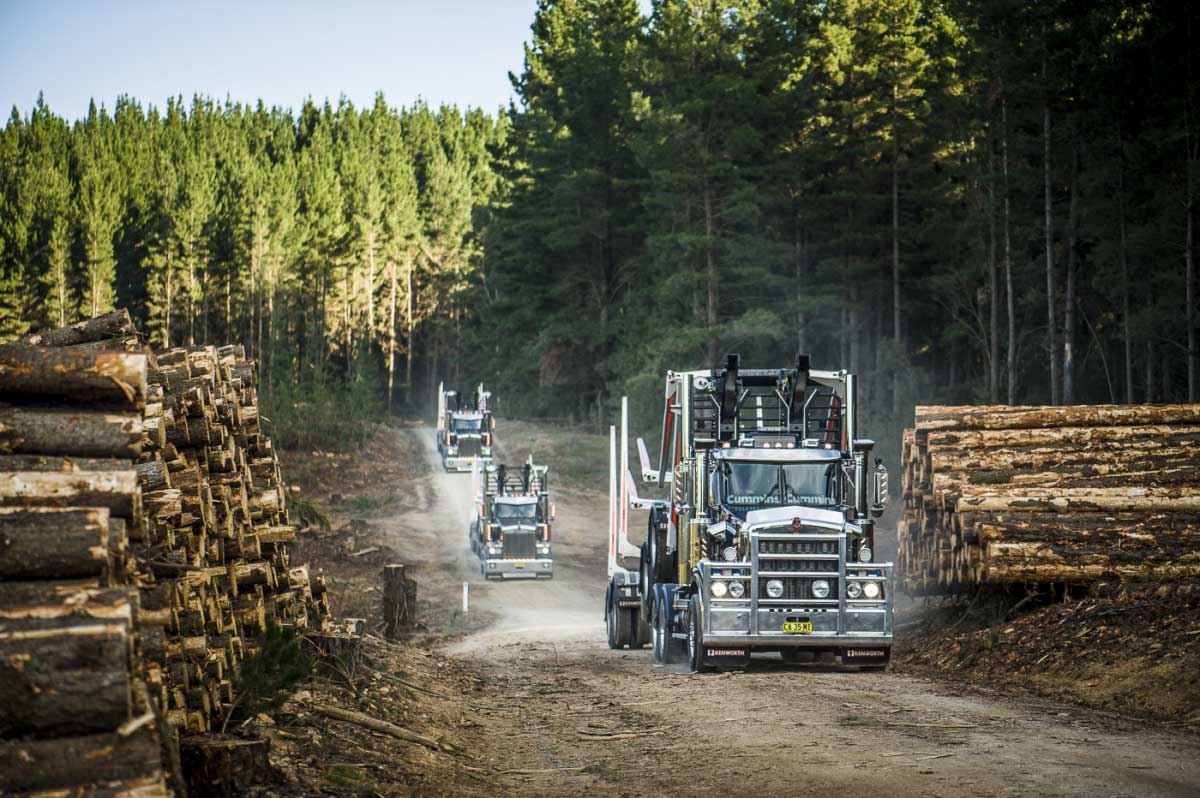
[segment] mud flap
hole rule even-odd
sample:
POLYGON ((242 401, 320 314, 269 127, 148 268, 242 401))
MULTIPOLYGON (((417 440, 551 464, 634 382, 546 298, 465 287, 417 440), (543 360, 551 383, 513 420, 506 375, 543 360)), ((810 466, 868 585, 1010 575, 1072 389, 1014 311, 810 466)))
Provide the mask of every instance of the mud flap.
POLYGON ((745 647, 725 647, 706 644, 704 646, 703 659, 705 665, 717 668, 744 668, 748 666, 750 661, 750 649, 745 647))
POLYGON ((890 659, 891 646, 877 646, 879 647, 845 648, 840 654, 843 665, 882 666, 887 665, 890 659))

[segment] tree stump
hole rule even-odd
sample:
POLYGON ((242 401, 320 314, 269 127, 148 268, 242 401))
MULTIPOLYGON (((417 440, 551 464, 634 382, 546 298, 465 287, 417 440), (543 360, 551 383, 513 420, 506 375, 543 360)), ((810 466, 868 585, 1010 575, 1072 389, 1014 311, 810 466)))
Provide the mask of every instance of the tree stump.
POLYGON ((186 775, 189 798, 235 798, 246 793, 249 788, 266 780, 270 773, 269 755, 269 741, 244 739, 218 735, 184 737, 180 742, 180 747, 183 769, 186 775))
POLYGON ((405 564, 389 564, 384 567, 384 594, 383 605, 385 636, 389 639, 397 639, 403 630, 410 628, 416 621, 416 599, 417 585, 416 581, 407 577, 405 564))

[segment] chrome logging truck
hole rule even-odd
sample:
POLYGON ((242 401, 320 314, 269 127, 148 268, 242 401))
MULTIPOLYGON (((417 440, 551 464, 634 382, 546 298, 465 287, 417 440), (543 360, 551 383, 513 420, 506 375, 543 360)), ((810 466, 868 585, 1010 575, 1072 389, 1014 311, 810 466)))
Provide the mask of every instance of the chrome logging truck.
POLYGON ((458 392, 444 390, 444 384, 439 384, 436 439, 444 470, 465 472, 471 470, 475 462, 485 465, 491 462, 495 422, 491 410, 492 394, 479 385, 473 394, 464 397, 458 392))
POLYGON ((724 368, 667 373, 658 468, 652 468, 643 440, 638 440, 643 482, 668 488, 668 500, 640 498, 627 467, 627 403, 623 399, 619 451, 615 429, 610 431, 610 578, 606 607, 610 647, 641 646, 649 637, 656 661, 668 663, 686 659, 692 670, 746 666, 752 653, 777 651, 791 663, 838 657, 845 664, 883 670, 889 661, 892 642, 893 564, 874 561, 874 519, 882 513, 887 499, 887 472, 882 463, 868 464, 874 441, 859 437, 855 376, 845 371, 811 371, 807 355, 799 357, 795 368, 742 370, 737 355, 729 355, 724 368), (628 540, 628 509, 649 510, 646 538, 639 548, 628 540))
POLYGON ((554 514, 548 483, 548 466, 535 465, 531 456, 519 470, 499 465, 476 466, 472 469, 476 500, 476 512, 468 531, 469 545, 480 560, 480 575, 487 579, 522 578, 554 578, 551 536, 551 524, 554 514))

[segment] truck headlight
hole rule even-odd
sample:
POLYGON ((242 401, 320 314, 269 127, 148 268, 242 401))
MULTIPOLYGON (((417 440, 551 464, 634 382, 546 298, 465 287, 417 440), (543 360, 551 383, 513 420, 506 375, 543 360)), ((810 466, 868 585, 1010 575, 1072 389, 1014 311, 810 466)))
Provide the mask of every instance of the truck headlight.
POLYGON ((872 560, 873 553, 870 547, 864 544, 859 551, 859 561, 865 563, 871 562, 872 560))
POLYGON ((728 589, 729 595, 734 598, 742 598, 745 594, 745 585, 740 581, 730 581, 728 589))
POLYGON ((485 446, 486 447, 481 447, 481 451, 482 455, 487 456, 491 456, 491 447, 485 446))
POLYGON ((830 592, 830 586, 827 580, 818 579, 814 581, 811 587, 812 593, 815 598, 823 599, 828 597, 830 592))
POLYGON ((730 546, 723 549, 722 555, 725 561, 733 562, 737 560, 737 551, 736 547, 730 546))
POLYGON ((498 551, 496 547, 490 546, 486 549, 489 556, 493 556, 497 554, 498 551))
POLYGON ((766 592, 770 598, 779 598, 783 595, 784 589, 783 584, 780 580, 772 579, 766 583, 766 592))
POLYGON ((447 446, 446 451, 448 455, 457 455, 457 446, 447 446))
POLYGON ((858 582, 852 582, 847 583, 846 592, 848 598, 857 599, 862 595, 863 590, 862 585, 858 582))
POLYGON ((874 599, 879 597, 881 593, 880 585, 876 582, 867 582, 863 584, 863 595, 869 599, 874 599))
POLYGON ((726 582, 722 581, 715 581, 711 584, 710 591, 712 596, 716 598, 723 598, 728 593, 728 587, 726 582))

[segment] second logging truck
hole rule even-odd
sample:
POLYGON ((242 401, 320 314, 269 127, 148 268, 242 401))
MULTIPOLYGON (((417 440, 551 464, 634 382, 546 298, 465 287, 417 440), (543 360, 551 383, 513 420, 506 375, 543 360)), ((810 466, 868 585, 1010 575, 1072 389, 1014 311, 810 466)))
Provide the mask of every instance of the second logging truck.
POLYGON ((480 384, 473 393, 465 396, 456 391, 446 391, 443 384, 439 384, 437 428, 436 432, 438 449, 445 471, 470 471, 476 461, 484 465, 491 462, 495 422, 491 411, 492 394, 480 384))
POLYGON ((510 468, 502 464, 474 468, 472 472, 476 499, 476 512, 468 531, 469 545, 480 559, 480 574, 488 579, 521 578, 553 579, 553 561, 551 543, 551 524, 554 513, 548 485, 548 466, 535 465, 532 456, 521 468, 510 468))
MULTIPOLYGON (((889 661, 892 642, 892 564, 875 561, 873 518, 882 513, 887 497, 887 473, 881 462, 868 466, 873 441, 859 437, 855 376, 845 371, 811 371, 807 356, 800 356, 794 368, 742 370, 737 355, 729 355, 724 368, 667 373, 658 468, 652 468, 643 442, 638 440, 643 482, 667 487, 667 500, 639 499, 625 465, 626 446, 619 453, 622 475, 609 481, 618 510, 610 534, 611 572, 607 610, 621 623, 614 644, 638 645, 647 626, 656 661, 687 660, 692 670, 746 665, 752 653, 775 651, 794 663, 835 656, 844 663, 882 669, 889 661), (627 512, 630 506, 650 510, 647 536, 634 557, 627 535, 627 512), (635 595, 638 602, 636 619, 631 613, 635 595)), ((621 439, 626 440, 624 407, 621 439)))

